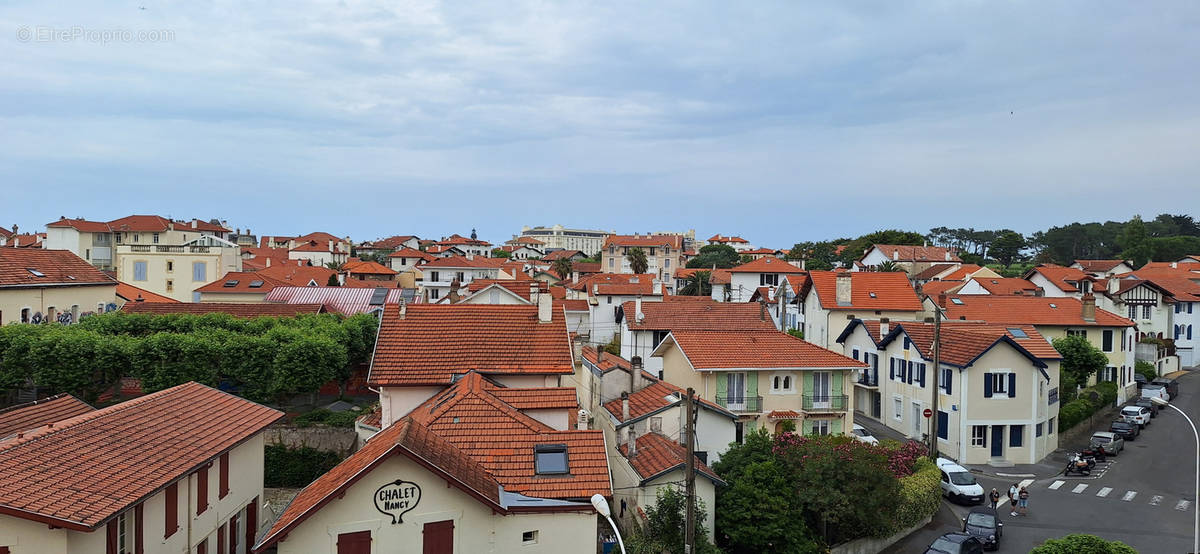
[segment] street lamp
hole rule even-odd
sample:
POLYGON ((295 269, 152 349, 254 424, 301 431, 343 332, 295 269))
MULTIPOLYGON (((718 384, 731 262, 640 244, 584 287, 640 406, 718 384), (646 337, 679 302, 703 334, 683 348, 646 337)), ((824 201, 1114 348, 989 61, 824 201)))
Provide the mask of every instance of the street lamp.
MULTIPOLYGON (((1196 465, 1195 486, 1195 498, 1200 502, 1200 433, 1193 422, 1184 411, 1170 404, 1165 400, 1160 397, 1150 397, 1151 402, 1159 406, 1169 407, 1180 413, 1190 425, 1195 436, 1197 453, 1195 460, 1196 465)), ((1193 553, 1200 553, 1200 508, 1194 511, 1194 518, 1193 553)))
POLYGON ((618 529, 611 517, 611 513, 610 508, 605 497, 597 493, 591 497, 591 504, 598 513, 606 518, 616 535, 622 554, 626 553, 622 538, 618 529))

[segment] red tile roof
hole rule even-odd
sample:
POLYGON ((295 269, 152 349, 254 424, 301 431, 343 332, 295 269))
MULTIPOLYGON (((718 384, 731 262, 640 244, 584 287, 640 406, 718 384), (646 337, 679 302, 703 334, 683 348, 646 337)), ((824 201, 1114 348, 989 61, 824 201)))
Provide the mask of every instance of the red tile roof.
POLYGON ((1062 326, 1103 326, 1126 327, 1134 326, 1134 322, 1097 307, 1095 321, 1085 321, 1082 316, 1082 303, 1079 299, 1067 297, 1045 297, 990 295, 954 295, 949 296, 944 307, 947 319, 982 321, 993 323, 1062 326))
POLYGON ((787 262, 771 256, 765 256, 729 269, 729 273, 766 273, 789 274, 796 274, 805 273, 805 271, 787 262))
POLYGON ((404 247, 388 254, 388 257, 395 258, 415 258, 427 261, 431 261, 437 258, 436 257, 425 252, 411 248, 404 247))
POLYGON ((451 269, 466 268, 500 268, 509 261, 504 258, 491 258, 480 256, 474 256, 470 258, 456 255, 444 258, 437 258, 428 262, 422 266, 422 270, 429 269, 440 269, 447 268, 451 269))
POLYGON ((269 424, 281 418, 283 413, 193 382, 54 423, 35 432, 0 443, 0 513, 77 530, 95 530, 105 522, 262 431, 269 424))
POLYGON ((597 366, 597 358, 598 352, 596 348, 592 346, 584 346, 582 349, 582 358, 594 366, 598 367, 602 373, 606 373, 614 369, 620 369, 628 372, 631 368, 630 362, 619 356, 606 352, 602 356, 597 366))
POLYGON ((341 269, 351 274, 389 275, 395 275, 399 273, 374 261, 366 261, 358 260, 343 264, 341 269))
POLYGON ((972 279, 990 293, 996 295, 1035 295, 1040 288, 1027 280, 1018 278, 992 278, 983 277, 972 279))
POLYGON ((749 243, 746 239, 736 236, 723 236, 719 234, 713 236, 708 239, 708 242, 729 243, 749 243))
POLYGON ((103 233, 111 232, 109 224, 104 222, 90 221, 82 219, 61 218, 61 219, 51 223, 46 224, 46 228, 55 227, 66 227, 73 228, 80 232, 103 233))
MULTIPOLYGON (((905 262, 963 262, 953 250, 944 247, 930 246, 902 245, 875 244, 871 246, 880 250, 887 258, 905 262)), ((865 252, 863 257, 860 257, 860 261, 866 256, 865 252)))
POLYGON ((1133 265, 1131 261, 1119 260, 1075 260, 1075 263, 1080 265, 1083 271, 1090 272, 1108 272, 1124 262, 1132 269, 1133 265))
MULTIPOLYGON (((665 473, 685 467, 687 455, 686 449, 681 445, 669 439, 658 433, 647 433, 636 438, 636 449, 634 455, 630 457, 627 443, 620 445, 619 450, 642 479, 643 483, 665 473)), ((695 471, 719 483, 725 483, 713 471, 700 460, 695 459, 695 471)))
POLYGON ((654 350, 656 354, 664 349, 671 340, 677 344, 695 370, 740 369, 789 369, 856 368, 866 367, 866 364, 779 331, 675 331, 654 350))
POLYGON ((538 319, 538 307, 532 305, 414 304, 406 307, 405 314, 401 319, 398 306, 387 306, 382 320, 369 379, 372 385, 395 386, 449 384, 455 376, 474 370, 487 374, 515 374, 552 375, 573 373, 574 365, 563 312, 553 309, 551 322, 541 323, 538 319))
POLYGON ((579 407, 575 388, 571 387, 508 388, 490 384, 485 387, 492 394, 514 408, 521 411, 528 410, 551 409, 574 410, 579 407))
POLYGON ((589 305, 587 300, 577 299, 567 300, 565 299, 560 301, 566 311, 575 312, 585 312, 589 311, 589 305))
POLYGON ((35 401, 17 405, 0 410, 0 445, 7 439, 21 432, 31 431, 47 424, 65 420, 96 409, 81 400, 69 394, 64 393, 35 401))
POLYGON ((777 255, 781 253, 781 251, 773 249, 767 248, 760 248, 754 249, 740 251, 739 254, 746 255, 777 255))
POLYGON ((731 274, 729 269, 716 269, 711 271, 710 284, 731 284, 731 274))
POLYGON ((6 238, 10 237, 14 235, 14 233, 6 228, 0 227, 0 237, 6 238))
POLYGON ((437 242, 437 244, 444 246, 454 246, 458 245, 473 246, 491 246, 491 243, 481 240, 461 236, 457 234, 454 234, 449 237, 437 242))
POLYGON ((584 262, 574 261, 572 264, 572 272, 582 275, 600 273, 602 270, 600 262, 584 262))
MULTIPOLYGON (((686 398, 686 391, 668 382, 654 378, 648 372, 642 372, 650 383, 639 390, 629 395, 630 415, 628 420, 623 418, 623 408, 622 399, 618 398, 605 403, 604 407, 620 425, 646 416, 670 406, 678 404, 682 406, 680 398, 686 398)), ((696 397, 701 404, 715 411, 731 417, 737 417, 724 408, 710 401, 696 397)))
POLYGON ((405 243, 417 237, 414 236, 393 236, 385 238, 366 242, 359 245, 359 248, 366 249, 389 249, 394 250, 407 247, 401 246, 405 243))
POLYGON ((546 243, 532 237, 520 236, 507 241, 507 243, 512 244, 524 244, 536 246, 544 246, 546 243))
POLYGON ((682 250, 683 246, 683 236, 679 235, 608 235, 602 247, 606 249, 610 246, 627 247, 668 247, 678 250, 682 250))
POLYGON ((179 301, 175 299, 157 294, 123 282, 118 282, 116 288, 116 295, 128 302, 135 302, 140 298, 142 302, 151 303, 178 303, 179 301))
POLYGON ((308 241, 299 242, 296 246, 290 249, 291 252, 343 252, 337 246, 335 242, 327 241, 308 240, 308 241))
POLYGON ((942 280, 966 280, 968 277, 982 269, 984 267, 973 264, 962 264, 958 269, 942 277, 942 280))
POLYGON ((219 279, 213 282, 195 289, 196 292, 206 293, 242 293, 265 294, 276 286, 282 286, 289 283, 267 276, 263 271, 251 272, 228 272, 219 279), (260 286, 251 288, 250 284, 257 282, 261 282, 260 286), (230 282, 233 286, 225 286, 230 282))
POLYGON ((117 285, 116 279, 101 271, 73 253, 65 250, 0 248, 0 288, 15 288, 53 286, 117 285))
POLYGON ((1066 267, 1054 264, 1041 264, 1026 272, 1023 278, 1030 279, 1035 273, 1039 273, 1053 284, 1064 292, 1079 292, 1078 282, 1091 278, 1087 273, 1077 268, 1066 267))
POLYGON ((404 418, 372 437, 363 447, 306 487, 295 497, 255 547, 256 551, 269 547, 285 537, 293 529, 392 455, 404 455, 421 465, 446 478, 448 485, 452 484, 499 513, 508 513, 501 505, 499 482, 490 476, 482 466, 448 441, 410 418, 404 418))
POLYGON ((700 300, 688 302, 673 301, 667 302, 642 302, 643 319, 638 321, 636 315, 636 302, 630 300, 621 305, 626 325, 632 330, 735 330, 748 329, 771 330, 776 329, 770 317, 762 320, 760 306, 756 303, 732 303, 716 302, 706 297, 699 297, 700 300))
POLYGON ((947 272, 957 268, 957 264, 947 263, 941 264, 934 264, 922 271, 911 277, 915 280, 931 280, 945 272, 947 272))
POLYGON ((1168 293, 1177 301, 1193 302, 1200 301, 1200 275, 1188 273, 1184 271, 1175 271, 1139 270, 1129 275, 1139 277, 1150 282, 1168 293))
POLYGON ((167 219, 156 215, 132 215, 107 222, 113 232, 158 232, 167 231, 171 222, 167 219))
POLYGON ((941 293, 945 293, 949 294, 957 291, 966 284, 965 281, 958 281, 940 280, 938 281, 931 281, 921 285, 921 294, 931 296, 936 296, 941 293))
POLYGON ((190 220, 180 220, 175 222, 175 230, 187 230, 204 231, 218 233, 229 233, 233 231, 218 223, 197 219, 190 220))
MULTIPOLYGON (((964 368, 993 347, 1005 337, 1032 356, 1042 360, 1061 360, 1061 356, 1052 346, 1032 325, 1000 325, 950 321, 944 323, 942 329, 940 358, 942 362, 964 368), (1020 339, 1012 332, 1013 328, 1021 330, 1026 336, 1020 339)), ((920 322, 897 322, 890 333, 880 341, 880 347, 884 347, 902 333, 907 335, 923 358, 932 360, 932 349, 934 334, 934 324, 920 322)))
POLYGON ((542 257, 542 260, 551 262, 561 258, 571 258, 577 256, 586 257, 586 254, 578 250, 559 250, 557 251, 551 252, 542 257))
POLYGON ((325 310, 323 304, 288 304, 266 303, 233 303, 215 302, 193 303, 172 303, 130 302, 121 307, 121 312, 130 313, 158 315, 171 314, 185 314, 202 315, 212 313, 224 313, 241 318, 272 317, 293 317, 304 314, 312 314, 321 313, 325 310))
POLYGON ((309 286, 315 282, 315 286, 326 286, 330 276, 335 275, 337 271, 321 266, 295 265, 273 265, 258 271, 257 273, 284 285, 299 286, 309 286))
POLYGON ((859 310, 922 311, 923 307, 908 279, 907 275, 901 272, 845 272, 851 279, 851 305, 839 305, 836 299, 836 273, 829 271, 812 271, 808 273, 823 309, 838 310, 855 309, 859 310))
POLYGON ((584 276, 568 287, 576 290, 585 291, 590 295, 635 295, 639 294, 646 295, 658 294, 654 289, 655 274, 630 274, 598 273, 584 276))

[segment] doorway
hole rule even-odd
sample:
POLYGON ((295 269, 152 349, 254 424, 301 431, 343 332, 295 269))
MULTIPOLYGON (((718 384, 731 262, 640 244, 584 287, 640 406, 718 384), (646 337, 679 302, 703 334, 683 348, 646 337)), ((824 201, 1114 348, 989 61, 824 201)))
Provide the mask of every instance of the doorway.
POLYGON ((918 440, 922 439, 922 427, 921 423, 923 418, 922 408, 920 402, 912 402, 912 429, 911 436, 918 440))
POLYGON ((994 458, 1002 458, 1003 456, 1004 435, 1005 427, 1004 425, 992 425, 991 448, 991 456, 994 458))

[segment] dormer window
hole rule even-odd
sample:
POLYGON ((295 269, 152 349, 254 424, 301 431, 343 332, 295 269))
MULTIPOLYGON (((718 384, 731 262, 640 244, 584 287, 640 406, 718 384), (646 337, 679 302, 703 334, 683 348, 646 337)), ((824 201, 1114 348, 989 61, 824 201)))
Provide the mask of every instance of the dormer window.
POLYGON ((539 475, 545 475, 568 474, 569 470, 567 448, 566 444, 540 444, 535 446, 535 472, 539 475))

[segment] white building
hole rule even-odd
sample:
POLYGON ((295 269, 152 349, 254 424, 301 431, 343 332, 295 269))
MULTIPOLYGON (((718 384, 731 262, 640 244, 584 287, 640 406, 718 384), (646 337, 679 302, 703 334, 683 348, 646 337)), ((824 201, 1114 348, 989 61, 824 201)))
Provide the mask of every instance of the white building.
POLYGON ((661 378, 662 358, 651 357, 651 353, 673 330, 694 330, 698 331, 775 330, 777 326, 760 305, 748 303, 720 303, 705 299, 678 299, 682 297, 667 297, 668 301, 656 302, 643 302, 639 299, 622 303, 615 318, 620 330, 621 357, 628 360, 640 357, 646 371, 661 378))
POLYGON ((849 272, 842 270, 837 272, 811 271, 809 275, 812 285, 804 296, 804 339, 823 347, 836 347, 836 340, 848 320, 886 318, 894 321, 922 319, 925 310, 905 274, 898 272, 849 272))
POLYGON ((759 289, 764 287, 772 289, 779 286, 781 279, 788 277, 795 279, 807 272, 797 267, 776 257, 763 257, 726 270, 730 276, 729 284, 722 284, 725 290, 717 291, 718 287, 714 284, 713 291, 713 298, 718 301, 741 302, 748 302, 759 289))

